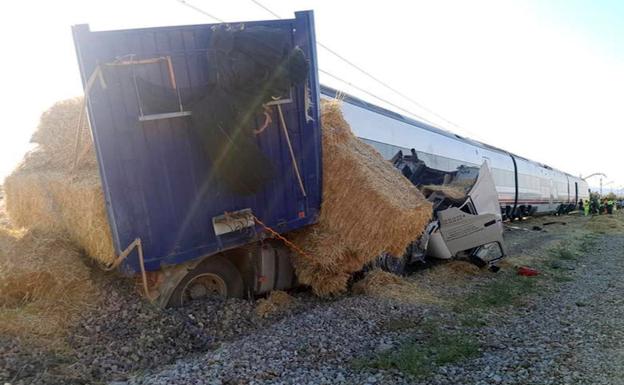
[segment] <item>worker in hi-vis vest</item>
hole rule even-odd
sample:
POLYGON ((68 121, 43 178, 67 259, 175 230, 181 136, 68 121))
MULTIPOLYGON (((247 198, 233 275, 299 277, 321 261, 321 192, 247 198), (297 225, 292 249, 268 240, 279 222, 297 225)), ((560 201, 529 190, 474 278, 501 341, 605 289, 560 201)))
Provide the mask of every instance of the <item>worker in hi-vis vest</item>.
POLYGON ((583 207, 584 215, 587 216, 589 215, 590 209, 590 200, 587 200, 584 205, 583 207))

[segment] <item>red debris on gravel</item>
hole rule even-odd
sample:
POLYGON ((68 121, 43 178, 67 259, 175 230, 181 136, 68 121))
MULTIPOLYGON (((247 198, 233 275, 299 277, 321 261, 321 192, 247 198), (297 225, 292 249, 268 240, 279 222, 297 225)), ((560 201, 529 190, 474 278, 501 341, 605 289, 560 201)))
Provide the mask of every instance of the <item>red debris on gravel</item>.
POLYGON ((518 266, 517 273, 518 275, 530 277, 531 276, 537 276, 539 273, 539 271, 535 269, 528 267, 524 266, 520 266, 519 268, 518 266))

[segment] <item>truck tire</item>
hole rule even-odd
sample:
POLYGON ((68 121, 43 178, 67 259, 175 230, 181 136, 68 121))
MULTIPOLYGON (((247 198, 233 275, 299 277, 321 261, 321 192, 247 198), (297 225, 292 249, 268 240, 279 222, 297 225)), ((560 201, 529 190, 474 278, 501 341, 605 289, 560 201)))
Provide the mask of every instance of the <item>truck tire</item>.
POLYGON ((194 300, 199 300, 213 296, 218 296, 224 298, 242 298, 244 295, 244 285, 242 277, 236 266, 226 259, 220 256, 212 256, 203 261, 198 265, 187 273, 178 284, 168 300, 167 307, 176 307, 183 306, 194 300))
POLYGON ((383 270, 392 273, 396 275, 406 275, 406 269, 408 264, 406 256, 396 257, 390 255, 384 252, 379 258, 379 266, 383 270))

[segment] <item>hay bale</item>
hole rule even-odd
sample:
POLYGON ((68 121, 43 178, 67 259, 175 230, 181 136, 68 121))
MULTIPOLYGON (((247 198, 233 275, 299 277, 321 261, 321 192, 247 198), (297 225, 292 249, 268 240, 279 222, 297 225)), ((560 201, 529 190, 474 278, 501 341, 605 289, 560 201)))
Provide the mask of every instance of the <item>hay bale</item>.
POLYGON ((4 189, 2 185, 0 185, 0 228, 7 227, 9 226, 9 222, 8 218, 6 214, 6 209, 5 196, 4 189))
POLYGON ((38 338, 57 343, 67 331, 67 326, 78 319, 86 307, 93 305, 97 299, 95 286, 90 278, 90 271, 84 262, 79 249, 61 234, 29 230, 17 230, 4 227, 0 229, 0 334, 38 338))
POLYGON ((316 294, 322 296, 339 293, 345 291, 349 277, 383 252, 401 256, 409 244, 420 236, 432 214, 431 205, 417 189, 373 148, 355 137, 344 118, 338 101, 323 101, 322 106, 323 154, 323 202, 318 224, 292 235, 292 240, 305 251, 305 255, 297 254, 293 256, 293 263, 300 282, 311 286, 316 294))
POLYGON ((80 132, 79 161, 75 163, 76 131, 81 105, 81 99, 72 99, 56 104, 43 115, 39 127, 32 140, 40 144, 38 148, 27 154, 22 162, 5 181, 0 197, 0 334, 19 337, 25 340, 44 344, 48 347, 62 346, 70 326, 89 308, 96 305, 99 297, 96 286, 91 279, 91 272, 82 256, 84 250, 95 256, 106 256, 105 260, 114 254, 105 212, 101 188, 91 139, 84 124, 80 132), (11 225, 23 227, 18 229, 11 225))
POLYGON ((83 171, 79 173, 26 171, 28 172, 15 172, 5 179, 5 187, 7 194, 7 210, 12 221, 16 225, 23 227, 58 233, 64 233, 91 257, 105 264, 111 263, 115 258, 115 254, 105 209, 103 194, 99 177, 88 171, 83 171))
POLYGON ((0 230, 0 306, 15 306, 25 302, 31 302, 44 298, 61 297, 76 282, 90 281, 87 266, 82 262, 80 250, 61 234, 41 232, 36 230, 15 230, 4 228, 0 230))
POLYGON ((296 299, 287 293, 279 290, 275 290, 270 293, 267 298, 263 298, 258 301, 255 310, 257 315, 263 318, 267 318, 271 315, 281 312, 294 305, 296 299))
POLYGON ((17 226, 60 234, 65 232, 69 239, 86 251, 88 255, 103 263, 111 263, 115 257, 105 206, 99 173, 91 139, 83 126, 80 132, 82 138, 80 146, 76 147, 76 136, 82 103, 80 97, 57 103, 42 115, 40 124, 32 139, 39 144, 38 148, 27 154, 22 162, 5 180, 6 208, 12 222, 17 226))
POLYGON ((97 170, 97 165, 94 148, 88 125, 86 113, 82 111, 83 103, 83 97, 77 97, 57 102, 41 115, 39 126, 31 138, 31 142, 38 144, 43 151, 37 151, 26 158, 20 167, 24 168, 45 169, 61 169, 68 170, 72 168, 75 160, 78 156, 78 167, 97 170), (78 148, 75 147, 78 139, 78 148))

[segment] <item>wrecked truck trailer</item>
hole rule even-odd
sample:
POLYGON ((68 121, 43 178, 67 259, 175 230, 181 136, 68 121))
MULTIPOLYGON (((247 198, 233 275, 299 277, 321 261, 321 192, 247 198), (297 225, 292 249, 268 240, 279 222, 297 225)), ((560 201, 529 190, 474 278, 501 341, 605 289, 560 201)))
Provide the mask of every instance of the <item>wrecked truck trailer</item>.
POLYGON ((282 234, 316 222, 320 208, 322 180, 319 105, 313 12, 297 12, 294 19, 215 25, 198 25, 107 31, 90 31, 88 25, 73 26, 73 35, 87 102, 89 121, 96 150, 110 227, 120 270, 129 274, 144 272, 152 284, 157 281, 159 303, 176 305, 210 291, 229 296, 239 296, 290 287, 294 278, 286 253, 271 247, 269 242, 250 251, 239 249, 265 237, 264 225, 282 234), (196 130, 198 124, 212 129, 196 130), (259 282, 250 276, 264 277, 259 282))
MULTIPOLYGON (((317 223, 321 207, 323 179, 319 83, 316 57, 313 12, 297 12, 294 19, 238 23, 183 26, 92 32, 87 25, 74 26, 73 33, 86 97, 89 121, 95 147, 113 241, 118 258, 111 266, 127 274, 140 274, 147 296, 162 305, 178 305, 213 294, 232 297, 250 296, 292 287, 297 283, 290 259, 297 248, 282 236, 317 223)), ((448 252, 455 256, 463 246, 448 246, 448 252)), ((455 239, 470 234, 455 232, 455 239)), ((444 222, 440 218, 439 227, 444 230, 444 222)))

